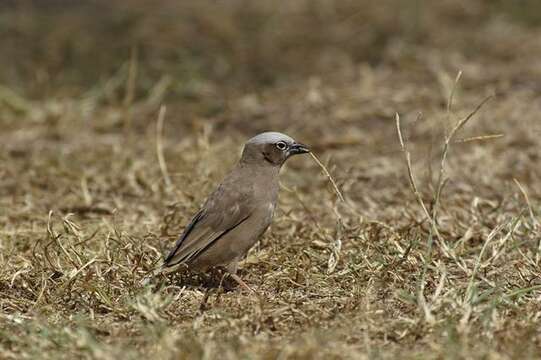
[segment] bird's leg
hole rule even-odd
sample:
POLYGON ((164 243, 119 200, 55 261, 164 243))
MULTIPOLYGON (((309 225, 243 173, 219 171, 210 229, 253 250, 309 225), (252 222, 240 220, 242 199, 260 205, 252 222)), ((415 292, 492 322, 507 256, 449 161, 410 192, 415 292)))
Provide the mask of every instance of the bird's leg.
POLYGON ((238 275, 231 273, 230 275, 234 281, 235 280, 242 288, 246 289, 251 293, 256 293, 256 291, 249 287, 238 275))
POLYGON ((224 281, 226 277, 229 274, 226 272, 224 272, 221 277, 220 280, 218 287, 219 288, 220 288, 224 287, 225 290, 224 283, 224 281))
POLYGON ((251 293, 256 293, 253 289, 246 284, 236 273, 237 273, 238 265, 238 260, 235 260, 226 266, 226 270, 234 281, 243 288, 247 290, 251 293))

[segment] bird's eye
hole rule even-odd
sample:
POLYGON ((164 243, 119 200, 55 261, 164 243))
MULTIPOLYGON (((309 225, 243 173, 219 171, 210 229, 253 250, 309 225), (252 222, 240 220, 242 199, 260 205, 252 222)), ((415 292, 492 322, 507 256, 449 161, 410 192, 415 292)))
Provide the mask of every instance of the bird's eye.
POLYGON ((278 149, 283 151, 284 150, 287 148, 287 144, 283 141, 280 141, 276 143, 276 146, 278 149))

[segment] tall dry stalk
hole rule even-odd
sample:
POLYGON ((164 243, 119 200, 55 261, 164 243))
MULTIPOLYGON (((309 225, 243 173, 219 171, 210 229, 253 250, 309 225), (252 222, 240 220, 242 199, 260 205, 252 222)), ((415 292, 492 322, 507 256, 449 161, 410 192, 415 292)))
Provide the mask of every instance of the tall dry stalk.
MULTIPOLYGON (((438 211, 441 205, 441 194, 448 180, 446 176, 447 159, 450 152, 451 146, 456 136, 473 117, 492 96, 488 96, 476 106, 476 108, 465 117, 459 120, 455 125, 444 137, 437 182, 431 201, 431 212, 425 203, 419 190, 414 172, 412 166, 411 154, 402 133, 399 113, 395 114, 396 125, 398 137, 402 151, 404 154, 408 173, 409 185, 427 220, 430 224, 429 233, 427 239, 427 250, 426 255, 423 260, 423 266, 418 286, 417 299, 420 309, 424 312, 426 321, 432 324, 435 320, 431 310, 430 306, 426 301, 424 293, 426 284, 427 271, 432 259, 434 236, 438 241, 442 251, 446 256, 452 258, 458 263, 456 256, 453 251, 449 248, 438 227, 438 211)), ((446 111, 446 115, 449 120, 451 111, 455 92, 462 74, 460 71, 456 77, 447 102, 446 111)), ((488 137, 478 137, 476 138, 483 139, 488 137)))
POLYGON ((172 186, 172 182, 170 178, 165 159, 164 155, 163 146, 163 129, 166 111, 166 105, 161 105, 157 121, 156 142, 156 149, 159 166, 165 183, 167 188, 169 188, 172 186))

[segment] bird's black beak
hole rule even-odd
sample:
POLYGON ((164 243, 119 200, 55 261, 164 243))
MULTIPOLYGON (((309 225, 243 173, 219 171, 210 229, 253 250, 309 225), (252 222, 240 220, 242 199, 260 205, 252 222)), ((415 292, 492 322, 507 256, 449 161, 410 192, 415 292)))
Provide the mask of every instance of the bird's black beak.
POLYGON ((310 152, 310 148, 306 145, 299 143, 293 143, 295 144, 291 145, 288 153, 289 156, 300 154, 308 153, 310 152))

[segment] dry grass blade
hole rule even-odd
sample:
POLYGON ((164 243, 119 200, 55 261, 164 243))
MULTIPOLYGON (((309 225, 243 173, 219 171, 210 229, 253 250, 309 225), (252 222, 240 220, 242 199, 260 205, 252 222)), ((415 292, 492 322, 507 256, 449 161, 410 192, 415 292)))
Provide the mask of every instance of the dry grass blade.
POLYGON ((322 170, 332 185, 334 190, 341 202, 345 202, 345 200, 335 181, 327 169, 323 164, 317 157, 313 152, 309 153, 314 160, 322 170))
POLYGON ((451 91, 447 100, 446 109, 446 121, 445 128, 446 134, 448 130, 447 127, 449 123, 451 116, 451 110, 453 103, 455 94, 458 87, 458 85, 462 75, 462 71, 460 70, 455 78, 451 91))
POLYGON ((534 213, 533 208, 528 195, 525 189, 519 181, 515 178, 513 180, 519 189, 524 198, 525 201, 528 207, 530 217, 534 225, 537 226, 539 225, 539 222, 536 217, 534 213))
POLYGON ((164 155, 163 146, 163 130, 166 111, 166 106, 162 105, 160 108, 157 123, 156 144, 156 148, 159 166, 165 183, 168 188, 172 187, 172 182, 169 175, 164 155))
POLYGON ((482 141, 496 139, 501 138, 505 135, 503 134, 493 134, 489 135, 483 135, 465 138, 463 139, 457 139, 452 142, 454 143, 465 143, 469 142, 482 141))
POLYGON ((451 132, 448 136, 448 141, 450 142, 457 132, 464 126, 465 126, 470 119, 490 100, 495 96, 493 95, 489 95, 480 102, 473 111, 469 113, 466 117, 457 122, 457 123, 451 132))
MULTIPOLYGON (((488 96, 477 107, 464 118, 457 122, 450 132, 445 135, 442 153, 440 163, 440 168, 436 188, 432 202, 433 204, 431 213, 427 208, 418 189, 412 167, 411 156, 401 130, 400 117, 397 112, 395 115, 396 127, 401 148, 405 155, 409 181, 412 190, 428 221, 430 221, 430 228, 427 241, 427 249, 426 256, 423 261, 423 268, 421 274, 417 296, 418 306, 422 309, 425 319, 429 324, 433 324, 435 320, 431 310, 431 305, 427 303, 424 295, 427 278, 427 273, 429 265, 432 261, 433 245, 433 237, 436 237, 444 254, 459 264, 459 260, 440 233, 437 222, 441 196, 444 187, 447 182, 445 175, 446 165, 451 143, 456 135, 460 130, 481 108, 492 96, 488 96)), ((461 75, 460 71, 457 76, 447 104, 447 116, 450 116, 451 109, 454 93, 461 75)), ((463 323, 468 320, 469 317, 463 317, 463 323)))
POLYGON ((520 223, 520 219, 522 218, 522 213, 515 218, 511 220, 508 224, 501 224, 491 231, 487 237, 476 260, 475 265, 469 280, 467 288, 465 294, 465 301, 470 307, 473 300, 473 288, 475 283, 474 280, 478 273, 481 266, 482 259, 484 255, 487 250, 488 246, 497 235, 508 225, 510 225, 510 229, 504 238, 505 241, 515 232, 520 223))
POLYGON ((400 117, 398 113, 395 113, 396 127, 401 148, 405 156, 410 186, 418 202, 426 216, 428 220, 432 221, 432 218, 426 206, 418 189, 412 167, 411 158, 411 154, 407 148, 406 143, 404 140, 401 129, 400 117))
POLYGON ((448 118, 451 114, 451 110, 454 98, 454 96, 462 75, 462 71, 460 70, 459 70, 455 78, 450 94, 448 98, 446 109, 447 114, 448 118))

